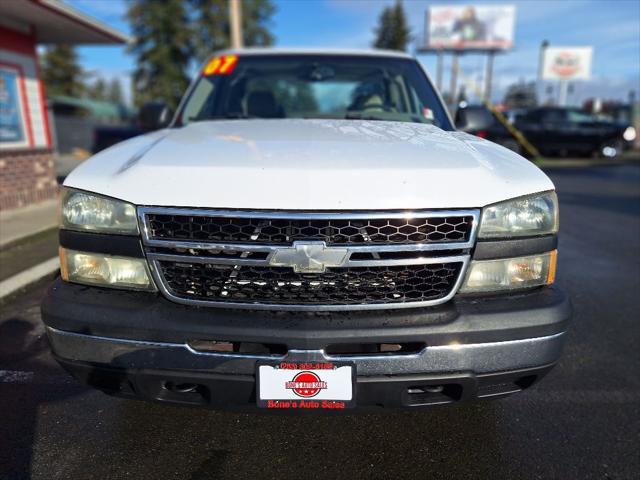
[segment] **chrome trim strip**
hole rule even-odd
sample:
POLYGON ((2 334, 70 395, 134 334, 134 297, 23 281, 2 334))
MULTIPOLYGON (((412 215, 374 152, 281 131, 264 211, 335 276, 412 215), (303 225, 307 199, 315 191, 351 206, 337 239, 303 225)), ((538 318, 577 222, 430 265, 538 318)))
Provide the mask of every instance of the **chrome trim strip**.
MULTIPOLYGON (((213 250, 247 252, 266 252, 270 253, 281 248, 285 248, 290 245, 284 244, 280 245, 264 244, 220 243, 209 243, 182 241, 147 239, 145 245, 152 247, 189 249, 209 251, 213 250)), ((456 250, 462 250, 472 248, 475 242, 471 240, 467 242, 433 243, 393 244, 371 244, 367 245, 349 244, 334 244, 328 245, 328 248, 347 248, 355 252, 369 253, 374 252, 425 251, 456 250)))
POLYGON ((233 257, 227 258, 205 257, 183 255, 161 254, 149 252, 146 252, 147 258, 152 261, 168 261, 184 263, 194 263, 218 265, 245 265, 249 266, 253 265, 262 266, 269 266, 267 259, 256 259, 233 257))
POLYGON ((272 355, 250 354, 245 354, 234 352, 225 353, 215 352, 206 352, 197 350, 192 347, 188 344, 179 344, 180 346, 185 348, 191 353, 195 355, 200 355, 215 356, 227 358, 246 359, 273 360, 281 360, 285 358, 285 355, 272 355))
POLYGON ((446 216, 469 216, 473 218, 468 242, 444 243, 407 244, 377 245, 350 245, 350 248, 356 248, 360 251, 436 250, 443 249, 458 249, 471 248, 475 242, 479 225, 480 209, 442 210, 424 210, 397 212, 371 212, 341 213, 333 212, 323 213, 313 212, 305 213, 270 211, 241 211, 155 207, 138 207, 137 212, 144 245, 173 248, 215 249, 219 248, 236 249, 241 246, 246 251, 266 251, 253 249, 253 247, 261 248, 266 245, 229 243, 225 242, 219 243, 180 241, 151 239, 149 227, 146 214, 187 215, 232 218, 308 219, 314 220, 351 219, 435 218, 446 216))
POLYGON ((70 360, 104 362, 113 362, 122 353, 126 350, 134 349, 140 351, 155 349, 160 349, 164 350, 173 349, 185 350, 192 355, 230 359, 231 358, 246 359, 269 360, 276 360, 285 358, 285 355, 252 355, 232 352, 228 353, 212 352, 204 352, 193 349, 189 344, 166 342, 158 342, 123 339, 93 335, 88 335, 60 330, 53 327, 46 326, 46 332, 53 345, 55 351, 70 360), (81 345, 77 344, 73 350, 60 352, 55 348, 60 343, 55 339, 62 338, 74 339, 78 342, 90 342, 95 344, 104 343, 103 347, 107 347, 110 345, 114 348, 111 352, 112 356, 110 359, 100 358, 100 354, 105 352, 97 352, 97 357, 89 358, 92 349, 85 350, 81 345))
POLYGON ((411 210, 388 212, 375 211, 371 212, 366 211, 348 212, 318 212, 274 211, 258 210, 254 211, 242 210, 226 210, 168 207, 156 207, 140 206, 137 210, 142 217, 148 213, 172 215, 180 215, 203 216, 233 218, 253 218, 318 220, 357 219, 367 219, 428 218, 452 216, 472 216, 476 218, 479 216, 479 209, 441 210, 411 210))
MULTIPOLYGON (((275 266, 270 263, 273 253, 269 255, 266 259, 257 259, 233 257, 229 258, 206 257, 182 255, 162 254, 147 252, 147 258, 153 261, 167 261, 183 263, 191 263, 221 265, 235 265, 260 266, 278 268, 288 268, 275 266)), ((436 257, 420 257, 401 259, 381 259, 359 260, 351 260, 350 255, 354 252, 348 252, 348 258, 339 266, 330 268, 364 267, 373 266, 399 266, 465 262, 469 259, 469 255, 448 256, 436 257)))
MULTIPOLYGON (((416 302, 364 304, 331 305, 321 304, 313 305, 252 303, 230 302, 202 300, 179 297, 172 293, 164 281, 157 260, 150 259, 150 266, 153 277, 160 291, 169 299, 177 303, 188 305, 220 307, 234 309, 273 310, 296 311, 337 311, 360 310, 380 310, 414 308, 438 305, 447 302, 456 294, 464 279, 470 262, 470 255, 457 257, 448 257, 457 259, 463 263, 460 273, 451 291, 444 297, 433 300, 416 302)), ((427 258, 425 264, 432 263, 443 263, 440 258, 427 258)), ((355 265, 364 266, 359 261, 355 265)), ((190 263, 182 259, 183 263, 190 263)), ((376 266, 381 264, 376 262, 376 266)))
MULTIPOLYGON (((546 336, 504 341, 476 343, 477 344, 463 344, 441 345, 427 346, 419 352, 413 354, 397 355, 342 355, 327 355, 322 349, 325 359, 342 360, 349 358, 356 360, 384 360, 391 357, 412 359, 413 358, 418 358, 428 352, 432 353, 437 351, 444 352, 449 352, 454 351, 456 352, 473 350, 479 346, 488 347, 500 347, 506 344, 513 345, 525 345, 541 339, 555 339, 565 335, 566 331, 546 336)), ((303 350, 297 350, 295 351, 306 352, 303 350)))
POLYGON ((216 373, 255 375, 255 362, 259 360, 289 361, 293 362, 308 361, 328 361, 347 360, 356 362, 358 376, 456 372, 489 373, 537 366, 554 363, 560 357, 566 336, 564 332, 547 336, 497 342, 451 345, 428 346, 419 353, 409 355, 329 356, 322 350, 306 350, 292 349, 284 356, 249 355, 238 353, 199 352, 192 349, 186 344, 142 341, 95 336, 63 331, 47 326, 46 331, 54 352, 63 359, 127 368, 148 368, 195 371, 200 370, 216 373))
POLYGON ((403 252, 432 252, 452 250, 470 250, 475 244, 479 225, 480 209, 442 210, 426 210, 394 212, 326 212, 241 211, 160 207, 138 207, 137 211, 143 243, 146 247, 177 248, 211 251, 263 252, 268 254, 265 259, 255 259, 243 257, 222 258, 158 253, 145 251, 153 277, 159 289, 168 299, 181 304, 191 305, 265 310, 315 311, 377 310, 413 308, 437 305, 449 301, 457 292, 465 277, 470 260, 470 252, 463 255, 435 257, 420 257, 405 259, 382 259, 350 260, 352 253, 403 252), (347 248, 349 251, 347 260, 340 268, 351 267, 399 266, 457 262, 463 262, 460 274, 454 286, 448 295, 439 299, 420 302, 338 305, 306 305, 247 303, 200 300, 179 297, 173 294, 165 283, 158 262, 162 260, 189 263, 249 266, 269 266, 272 256, 280 249, 290 247, 285 245, 230 243, 213 243, 151 239, 147 217, 149 213, 172 215, 194 215, 231 218, 310 219, 326 220, 340 219, 429 218, 452 216, 469 216, 473 218, 468 242, 442 243, 346 245, 329 245, 328 248, 347 248))

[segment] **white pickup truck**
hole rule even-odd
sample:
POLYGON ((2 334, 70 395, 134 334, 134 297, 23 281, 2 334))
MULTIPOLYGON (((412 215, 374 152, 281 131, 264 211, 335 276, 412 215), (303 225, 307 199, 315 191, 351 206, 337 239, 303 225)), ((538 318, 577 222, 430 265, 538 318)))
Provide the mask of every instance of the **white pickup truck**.
MULTIPOLYGON (((307 410, 414 408, 481 398, 497 398, 526 389, 543 376, 559 359, 572 309, 566 296, 554 286, 559 211, 553 184, 542 171, 514 152, 482 139, 455 131, 442 101, 418 62, 407 54, 379 51, 246 50, 220 52, 210 59, 190 87, 167 128, 125 141, 95 155, 67 176, 63 190, 60 237, 61 276, 49 289, 41 309, 52 349, 59 362, 77 378, 110 394, 217 408, 307 410)), ((158 122, 172 118, 162 109, 158 122)))

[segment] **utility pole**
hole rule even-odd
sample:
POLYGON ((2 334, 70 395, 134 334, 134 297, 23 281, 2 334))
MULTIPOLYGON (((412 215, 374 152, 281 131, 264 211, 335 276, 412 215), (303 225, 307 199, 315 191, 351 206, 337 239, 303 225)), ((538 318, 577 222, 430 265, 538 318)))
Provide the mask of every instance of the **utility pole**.
POLYGON ((459 52, 454 50, 452 58, 452 65, 450 81, 450 110, 452 113, 455 112, 456 101, 457 79, 459 67, 459 52))
POLYGON ((494 65, 495 50, 490 50, 486 62, 485 86, 484 99, 487 103, 491 101, 492 87, 493 65, 494 65))
POLYGON ((231 47, 236 49, 243 47, 242 22, 242 11, 241 0, 229 0, 229 13, 230 19, 231 41, 231 47))
POLYGON ((437 55, 437 65, 436 82, 436 86, 439 92, 442 93, 442 87, 443 65, 443 53, 442 49, 439 49, 437 55))
POLYGON ((540 45, 538 65, 537 80, 537 89, 540 94, 540 99, 542 100, 545 94, 544 89, 543 77, 544 69, 544 64, 545 54, 546 50, 549 45, 549 40, 544 40, 540 45))
POLYGON ((543 80, 544 64, 545 52, 549 45, 549 41, 545 40, 541 43, 539 52, 538 69, 538 80, 539 82, 543 80))

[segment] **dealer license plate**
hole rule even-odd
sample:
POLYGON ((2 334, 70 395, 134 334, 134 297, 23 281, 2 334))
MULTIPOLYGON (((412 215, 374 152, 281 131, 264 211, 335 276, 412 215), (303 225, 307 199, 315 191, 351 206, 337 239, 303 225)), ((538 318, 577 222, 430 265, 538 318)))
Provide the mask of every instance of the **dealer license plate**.
POLYGON ((274 409, 343 409, 355 406, 355 385, 356 371, 355 364, 347 362, 302 362, 298 363, 292 362, 260 362, 257 367, 256 377, 257 381, 257 403, 259 407, 274 409))

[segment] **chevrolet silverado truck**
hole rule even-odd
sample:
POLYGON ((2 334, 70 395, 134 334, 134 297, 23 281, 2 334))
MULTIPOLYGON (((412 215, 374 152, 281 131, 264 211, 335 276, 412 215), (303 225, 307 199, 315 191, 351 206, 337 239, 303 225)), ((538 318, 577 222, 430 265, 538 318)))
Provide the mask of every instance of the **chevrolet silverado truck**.
POLYGON ((328 410, 424 407, 482 398, 498 398, 529 388, 560 359, 571 311, 567 296, 554 286, 557 255, 558 205, 553 183, 538 168, 509 149, 455 130, 441 99, 418 61, 402 53, 375 51, 246 50, 222 51, 209 60, 187 91, 168 128, 133 138, 104 150, 82 164, 66 178, 62 194, 60 238, 61 275, 48 289, 41 311, 53 353, 60 364, 81 381, 112 395, 222 409, 277 410, 328 410))

